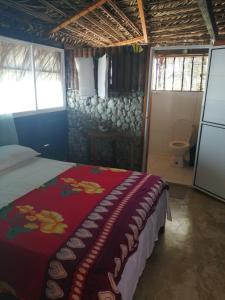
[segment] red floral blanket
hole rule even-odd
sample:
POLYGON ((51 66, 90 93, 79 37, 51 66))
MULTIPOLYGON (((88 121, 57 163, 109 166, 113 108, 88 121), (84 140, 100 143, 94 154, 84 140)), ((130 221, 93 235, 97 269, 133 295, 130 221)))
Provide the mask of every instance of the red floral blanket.
POLYGON ((126 261, 138 246, 138 238, 148 218, 154 210, 161 192, 166 186, 158 177, 137 172, 88 166, 79 166, 70 169, 24 196, 18 199, 8 206, 0 210, 0 292, 16 295, 20 300, 61 299, 78 300, 82 299, 91 300, 110 300, 121 299, 117 286, 126 261))

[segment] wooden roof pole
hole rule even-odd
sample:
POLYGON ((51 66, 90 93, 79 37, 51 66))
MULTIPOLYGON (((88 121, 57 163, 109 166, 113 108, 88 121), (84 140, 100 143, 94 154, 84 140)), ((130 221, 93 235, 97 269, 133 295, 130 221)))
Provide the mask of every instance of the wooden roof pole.
POLYGON ((212 6, 209 0, 198 0, 198 5, 200 10, 209 34, 212 41, 213 43, 217 38, 217 29, 216 24, 213 13, 212 6))
POLYGON ((129 25, 137 35, 140 35, 140 32, 133 22, 127 17, 124 13, 112 0, 108 0, 107 2, 114 10, 128 25, 129 23, 129 25))
POLYGON ((144 41, 144 37, 143 36, 139 36, 131 39, 118 42, 114 43, 111 44, 106 46, 107 47, 115 47, 129 45, 134 44, 138 42, 144 41))
POLYGON ((63 22, 54 28, 50 31, 50 34, 59 31, 61 29, 62 29, 74 22, 78 21, 80 18, 86 15, 92 11, 102 6, 107 0, 99 0, 94 3, 90 5, 81 11, 63 22))
POLYGON ((137 0, 138 7, 140 19, 141 20, 142 30, 144 38, 145 43, 148 43, 148 37, 147 32, 146 21, 144 12, 143 1, 141 0, 137 0))

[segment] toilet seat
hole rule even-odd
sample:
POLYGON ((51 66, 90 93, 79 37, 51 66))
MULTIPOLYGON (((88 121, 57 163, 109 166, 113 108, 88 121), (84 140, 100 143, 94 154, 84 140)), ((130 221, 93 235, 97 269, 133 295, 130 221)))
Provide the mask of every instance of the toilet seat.
POLYGON ((189 148, 190 146, 190 144, 188 142, 175 140, 173 142, 172 140, 169 144, 169 147, 173 149, 178 149, 176 150, 181 149, 189 148))
POLYGON ((185 156, 190 148, 190 143, 189 143, 191 139, 193 128, 192 123, 188 120, 182 119, 178 119, 174 124, 172 128, 172 133, 171 138, 173 140, 169 143, 169 147, 171 154, 171 161, 173 166, 178 167, 183 167, 184 165, 185 156))

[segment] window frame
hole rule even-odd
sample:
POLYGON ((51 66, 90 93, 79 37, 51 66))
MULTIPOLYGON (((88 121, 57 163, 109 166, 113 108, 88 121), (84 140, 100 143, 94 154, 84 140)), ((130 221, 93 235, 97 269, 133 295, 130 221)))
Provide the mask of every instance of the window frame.
MULTIPOLYGON (((151 84, 151 90, 153 93, 162 92, 194 92, 192 93, 200 92, 204 92, 204 86, 202 81, 203 73, 203 69, 205 58, 209 58, 208 54, 199 54, 181 55, 172 54, 169 56, 165 55, 165 56, 161 55, 165 61, 163 68, 164 68, 164 70, 163 89, 157 89, 158 82, 157 77, 159 69, 158 66, 158 61, 160 56, 154 55, 152 59, 154 60, 152 61, 156 60, 155 67, 155 80, 156 81, 151 84), (202 58, 201 71, 201 78, 200 89, 198 90, 192 90, 193 74, 194 62, 194 58, 198 56, 202 58), (181 82, 181 89, 174 89, 174 77, 175 69, 174 64, 175 66, 175 60, 178 56, 183 58, 183 64, 181 82), (185 60, 188 56, 192 58, 191 75, 190 89, 186 90, 183 89, 184 74, 185 64, 185 60), (173 78, 172 89, 165 89, 166 83, 166 61, 168 57, 172 57, 174 58, 173 65, 173 78)), ((154 63, 152 63, 152 65, 154 68, 154 63)), ((206 69, 206 76, 207 74, 207 67, 206 69)), ((153 72, 153 68, 152 69, 152 74, 153 72)))
POLYGON ((65 54, 64 49, 59 48, 40 44, 31 42, 29 42, 17 39, 10 38, 2 36, 0 36, 0 40, 5 41, 12 43, 22 44, 26 45, 30 47, 31 55, 31 62, 34 85, 35 108, 35 110, 27 111, 22 112, 12 113, 13 117, 17 118, 18 117, 28 116, 46 113, 53 112, 62 111, 66 110, 66 91, 65 70, 65 54), (62 78, 63 102, 63 106, 61 107, 50 108, 44 109, 38 109, 37 97, 36 80, 35 68, 34 55, 34 50, 33 52, 34 47, 37 47, 54 51, 58 51, 60 53, 61 57, 61 74, 62 78))

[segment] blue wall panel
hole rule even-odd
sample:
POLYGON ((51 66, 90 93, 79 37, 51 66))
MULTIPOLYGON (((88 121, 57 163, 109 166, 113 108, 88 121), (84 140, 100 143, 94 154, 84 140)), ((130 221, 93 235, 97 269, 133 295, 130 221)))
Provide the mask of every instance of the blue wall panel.
POLYGON ((15 118, 15 122, 19 138, 19 142, 21 145, 31 147, 37 151, 41 152, 43 157, 60 160, 67 160, 68 138, 67 111, 59 111, 57 112, 45 113, 28 116, 20 117, 15 118))

